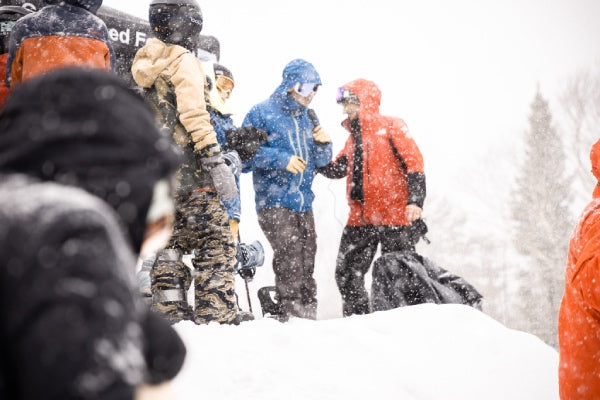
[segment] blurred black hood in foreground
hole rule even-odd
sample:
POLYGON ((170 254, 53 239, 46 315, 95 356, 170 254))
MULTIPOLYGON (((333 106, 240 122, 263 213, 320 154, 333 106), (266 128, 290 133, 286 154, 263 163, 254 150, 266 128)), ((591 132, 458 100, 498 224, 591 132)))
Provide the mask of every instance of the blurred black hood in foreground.
POLYGON ((169 138, 162 137, 155 125, 154 118, 143 99, 125 85, 122 79, 102 71, 77 68, 65 68, 33 79, 17 86, 0 114, 0 173, 23 173, 44 181, 54 181, 67 185, 81 188, 105 201, 118 212, 129 232, 135 251, 139 250, 143 236, 146 216, 155 183, 173 173, 181 161, 178 154, 174 151, 169 138))

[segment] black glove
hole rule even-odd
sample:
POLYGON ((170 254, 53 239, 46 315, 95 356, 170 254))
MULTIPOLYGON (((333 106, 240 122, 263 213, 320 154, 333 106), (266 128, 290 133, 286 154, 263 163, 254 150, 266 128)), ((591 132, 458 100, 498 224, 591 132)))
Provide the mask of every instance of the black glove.
POLYGON ((214 186, 221 200, 226 201, 232 200, 234 198, 239 194, 238 191, 234 176, 230 167, 226 164, 222 153, 220 152, 209 157, 201 157, 200 160, 202 168, 210 173, 214 186))
POLYGON ((408 234, 408 238, 414 246, 420 239, 422 239, 429 244, 429 240, 426 236, 428 229, 427 225, 423 219, 419 218, 406 228, 408 234))
POLYGON ((242 161, 245 162, 251 160, 255 155, 261 145, 267 141, 267 132, 249 125, 245 127, 226 131, 226 145, 228 150, 236 150, 242 161))
POLYGON ((184 342, 178 334, 168 323, 163 317, 149 310, 143 317, 141 323, 145 338, 144 355, 148 368, 147 384, 155 385, 174 379, 183 366, 187 351, 184 342))

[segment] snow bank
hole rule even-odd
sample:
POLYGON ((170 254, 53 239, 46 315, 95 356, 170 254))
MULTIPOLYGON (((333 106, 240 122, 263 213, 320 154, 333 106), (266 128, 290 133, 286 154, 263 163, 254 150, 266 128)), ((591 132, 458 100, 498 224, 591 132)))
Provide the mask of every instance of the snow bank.
POLYGON ((175 326, 188 345, 188 355, 184 369, 174 382, 181 399, 259 399, 295 400, 333 399, 480 400, 513 400, 558 399, 557 369, 558 353, 533 335, 509 329, 482 313, 467 306, 423 304, 364 316, 316 321, 293 319, 285 325, 271 319, 260 319, 237 326, 197 326, 190 322, 182 322, 175 326))

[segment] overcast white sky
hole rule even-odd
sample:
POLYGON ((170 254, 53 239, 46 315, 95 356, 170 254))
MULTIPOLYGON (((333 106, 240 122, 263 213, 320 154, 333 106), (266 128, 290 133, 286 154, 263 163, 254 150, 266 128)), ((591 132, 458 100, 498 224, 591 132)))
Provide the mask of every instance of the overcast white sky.
MULTIPOLYGON (((221 41, 221 61, 233 71, 237 85, 231 101, 237 112, 236 120, 240 121, 251 106, 267 97, 280 82, 282 68, 293 58, 301 57, 313 63, 321 74, 324 85, 312 104, 334 140, 335 149, 340 148, 347 135, 339 126, 342 115, 334 100, 336 87, 358 77, 374 80, 383 91, 382 112, 404 118, 424 153, 429 182, 443 182, 500 137, 514 136, 516 140, 526 127, 529 106, 538 84, 553 106, 558 92, 576 71, 599 65, 600 2, 596 0, 426 0, 419 1, 355 0, 336 1, 308 0, 293 2, 276 0, 213 0, 200 2, 204 15, 204 33, 216 36, 221 41)), ((103 4, 146 18, 149 1, 135 0, 105 0, 103 4)))

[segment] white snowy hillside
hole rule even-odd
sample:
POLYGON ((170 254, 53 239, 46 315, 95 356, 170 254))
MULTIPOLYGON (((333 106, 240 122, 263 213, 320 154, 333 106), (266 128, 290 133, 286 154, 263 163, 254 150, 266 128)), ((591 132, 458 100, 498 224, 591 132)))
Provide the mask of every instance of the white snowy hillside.
POLYGON ((184 368, 174 383, 180 400, 208 399, 231 400, 363 400, 367 399, 388 400, 558 400, 557 370, 558 358, 557 352, 533 335, 508 329, 484 314, 467 306, 426 304, 348 318, 317 321, 294 319, 285 324, 267 318, 234 326, 222 326, 214 324, 199 327, 190 322, 181 322, 174 325, 187 344, 188 354, 184 368))

